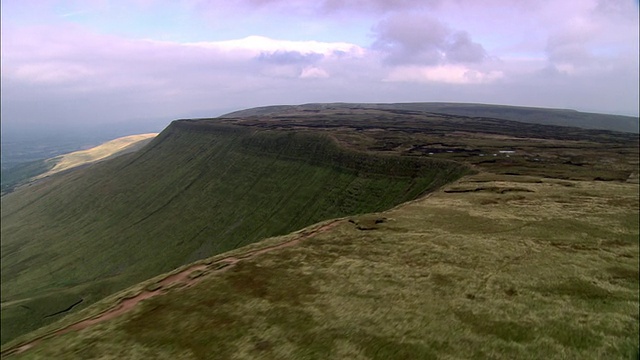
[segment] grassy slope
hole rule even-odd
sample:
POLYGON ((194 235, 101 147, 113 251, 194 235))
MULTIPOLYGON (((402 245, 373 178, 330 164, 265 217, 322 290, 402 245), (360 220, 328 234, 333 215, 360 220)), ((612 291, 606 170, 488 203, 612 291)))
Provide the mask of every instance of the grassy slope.
POLYGON ((324 219, 381 210, 410 199, 462 175, 467 169, 451 162, 376 157, 338 150, 328 139, 307 135, 278 135, 268 132, 251 133, 246 129, 229 126, 210 126, 211 122, 176 122, 143 150, 38 183, 2 198, 2 343, 59 318, 63 315, 50 316, 82 300, 72 311, 78 310, 117 290, 192 261, 236 248, 269 236, 284 234, 324 219))
POLYGON ((0 187, 0 193, 3 195, 14 190, 15 187, 23 183, 29 179, 46 172, 53 168, 56 164, 54 162, 45 160, 37 160, 20 164, 9 169, 3 170, 1 174, 0 187))
MULTIPOLYGON (((245 260, 225 272, 211 273, 193 287, 171 289, 166 295, 146 300, 131 313, 82 331, 46 340, 17 358, 34 359, 116 358, 217 359, 514 359, 574 359, 631 358, 638 347, 639 318, 638 307, 638 185, 595 181, 562 181, 531 177, 482 174, 465 178, 435 194, 382 213, 356 217, 299 244, 245 260), (387 219, 370 230, 359 230, 357 226, 375 224, 375 219, 387 219)), ((116 302, 114 297, 63 321, 68 322, 94 314, 116 302)), ((296 238, 297 233, 252 244, 251 250, 296 238)), ((131 293, 158 280, 148 280, 127 292, 131 293)), ((239 257, 247 250, 239 249, 229 254, 239 257)))

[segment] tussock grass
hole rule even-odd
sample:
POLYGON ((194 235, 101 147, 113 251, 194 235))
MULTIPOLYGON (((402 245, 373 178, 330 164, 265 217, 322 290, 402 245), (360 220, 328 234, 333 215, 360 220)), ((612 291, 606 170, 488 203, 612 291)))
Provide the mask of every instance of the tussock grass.
MULTIPOLYGON (((335 227, 293 246, 276 250, 243 261, 225 271, 206 275, 194 287, 171 290, 165 295, 144 301, 135 311, 87 330, 47 340, 18 358, 72 358, 80 353, 98 357, 113 353, 130 358, 149 356, 183 359, 229 358, 294 359, 348 358, 353 359, 432 359, 447 358, 510 359, 514 358, 571 359, 632 358, 638 347, 638 242, 621 241, 615 247, 601 240, 625 239, 625 234, 638 232, 638 221, 619 221, 617 215, 638 213, 637 207, 625 202, 607 202, 608 197, 639 198, 635 185, 598 182, 575 182, 572 187, 546 182, 530 182, 526 200, 514 210, 512 202, 500 202, 489 207, 477 207, 478 199, 488 195, 482 192, 450 193, 443 191, 390 210, 366 216, 347 218, 335 227), (384 218, 375 229, 364 231, 357 228, 359 222, 372 222, 384 218), (554 245, 558 240, 567 245, 589 245, 576 252, 554 245), (595 218, 605 230, 591 233, 589 225, 595 218), (584 202, 588 194, 589 202, 601 206, 596 214, 584 202), (555 224, 565 221, 572 225, 564 230, 555 224), (580 228, 588 229, 584 235, 572 236, 580 228), (553 202, 555 197, 564 197, 567 202, 553 202), (606 231, 607 225, 617 231, 606 231)), ((290 239, 294 234, 252 245, 252 249, 290 239)), ((457 185, 479 184, 477 177, 467 177, 457 185)), ((237 249, 233 256, 239 256, 250 249, 237 249)), ((488 181, 481 186, 497 186, 496 182, 488 181)))

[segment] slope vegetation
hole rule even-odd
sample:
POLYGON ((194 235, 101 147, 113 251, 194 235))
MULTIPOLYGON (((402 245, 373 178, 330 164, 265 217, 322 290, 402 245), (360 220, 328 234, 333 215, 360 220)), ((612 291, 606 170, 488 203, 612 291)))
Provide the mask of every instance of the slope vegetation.
POLYGON ((246 245, 266 237, 285 234, 325 219, 383 210, 421 195, 470 172, 467 166, 445 160, 378 155, 341 148, 327 134, 305 131, 275 131, 253 127, 222 124, 217 121, 176 121, 142 150, 72 172, 52 177, 2 197, 2 343, 76 311, 118 290, 190 262, 246 245))
POLYGON ((285 236, 273 238, 192 264, 167 274, 152 278, 4 348, 18 358, 33 359, 118 358, 139 359, 496 359, 634 359, 638 345, 638 186, 627 182, 571 181, 483 173, 465 178, 428 196, 388 211, 325 222, 285 236), (122 311, 134 299, 144 299, 133 308, 122 311))

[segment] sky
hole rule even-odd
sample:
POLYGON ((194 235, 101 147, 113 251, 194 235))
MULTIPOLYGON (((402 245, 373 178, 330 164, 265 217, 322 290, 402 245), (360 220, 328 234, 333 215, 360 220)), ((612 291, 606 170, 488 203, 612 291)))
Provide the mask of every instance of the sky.
POLYGON ((638 116, 639 108, 639 11, 638 0, 210 0, 75 0, 1 0, 1 128, 48 128, 97 124, 116 124, 143 119, 159 119, 167 122, 177 118, 217 116, 225 112, 264 105, 329 102, 465 102, 560 108, 638 116))

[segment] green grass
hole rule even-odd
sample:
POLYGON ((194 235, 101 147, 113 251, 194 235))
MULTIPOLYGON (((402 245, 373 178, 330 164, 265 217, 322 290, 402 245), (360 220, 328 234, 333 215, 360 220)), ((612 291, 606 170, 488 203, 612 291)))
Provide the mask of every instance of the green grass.
MULTIPOLYGON (((553 235, 535 236, 535 231, 545 231, 545 220, 554 229, 557 221, 571 221, 578 227, 597 221, 619 231, 606 234, 613 239, 638 230, 638 222, 618 222, 610 214, 638 214, 638 208, 629 202, 608 203, 609 197, 638 199, 637 185, 596 182, 572 182, 573 186, 546 182, 492 181, 485 175, 465 178, 453 186, 528 187, 526 203, 499 202, 489 206, 477 206, 478 199, 488 195, 482 192, 438 192, 426 198, 375 214, 345 218, 338 226, 295 245, 242 261, 224 272, 202 276, 203 281, 190 288, 175 289, 165 295, 146 300, 137 309, 111 321, 45 341, 18 357, 28 359, 94 357, 205 359, 259 358, 264 359, 428 359, 453 358, 502 359, 573 359, 632 358, 638 347, 638 242, 611 246, 602 242, 600 232, 569 240, 592 245, 576 252, 554 245, 553 235), (492 231, 468 231, 484 223, 496 223, 492 231), (592 204, 604 204, 596 214, 582 199, 588 195, 592 204), (358 224, 376 224, 375 229, 359 230, 358 224), (561 197, 566 201, 559 203, 550 200, 561 197)), ((296 238, 296 233, 252 245, 250 249, 235 249, 230 255, 240 257, 243 252, 296 238)), ((100 310, 90 308, 64 319, 67 323, 100 310)), ((490 193, 498 198, 509 194, 490 193)), ((137 285, 154 284, 155 279, 137 285)), ((97 304, 104 309, 108 300, 97 304)))
POLYGON ((325 219, 382 210, 411 199, 454 179, 469 171, 466 167, 446 161, 377 156, 339 149, 329 138, 311 134, 274 133, 269 131, 253 133, 245 128, 201 122, 176 122, 139 153, 127 155, 40 183, 2 198, 2 303, 23 300, 18 304, 2 305, 2 343, 51 321, 42 317, 42 300, 47 298, 47 308, 65 308, 69 298, 84 300, 79 309, 114 291, 193 261, 240 247, 270 236, 281 235, 325 219), (28 313, 21 305, 35 310, 28 313))
POLYGON ((19 185, 31 178, 46 172, 53 168, 55 165, 55 161, 37 160, 38 161, 27 162, 2 171, 0 190, 3 195, 12 191, 19 185))

